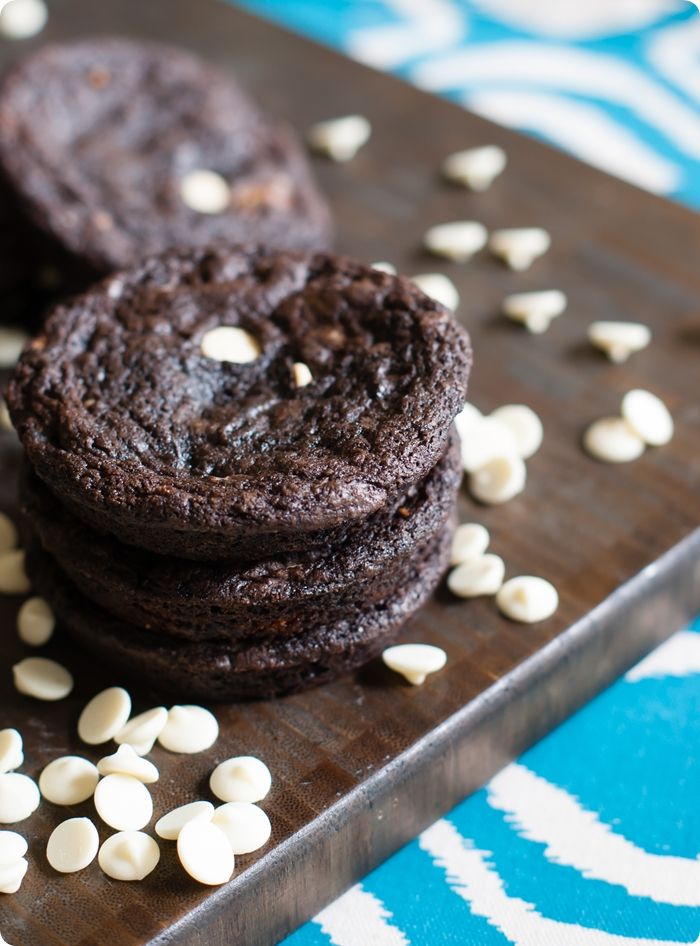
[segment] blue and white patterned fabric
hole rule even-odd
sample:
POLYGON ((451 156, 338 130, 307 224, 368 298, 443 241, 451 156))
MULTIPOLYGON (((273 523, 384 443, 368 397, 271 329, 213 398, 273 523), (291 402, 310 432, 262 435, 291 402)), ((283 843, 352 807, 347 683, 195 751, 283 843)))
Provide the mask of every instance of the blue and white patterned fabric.
MULTIPOLYGON (((700 943, 700 618, 690 629, 676 634, 579 713, 286 940, 284 946, 648 946, 700 943)), ((588 162, 646 188, 700 209, 700 16, 693 4, 668 0, 245 0, 245 5, 377 67, 391 71, 501 123, 544 138, 588 162)))

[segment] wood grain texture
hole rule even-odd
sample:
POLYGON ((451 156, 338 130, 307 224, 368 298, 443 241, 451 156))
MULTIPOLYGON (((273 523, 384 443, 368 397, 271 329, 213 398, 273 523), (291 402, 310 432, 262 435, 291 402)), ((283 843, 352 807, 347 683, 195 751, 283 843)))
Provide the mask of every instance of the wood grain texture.
MULTIPOLYGON (((461 602, 441 592, 406 631, 405 639, 435 642, 449 652, 449 666, 422 688, 409 688, 378 664, 323 689, 273 703, 217 709, 223 734, 213 750, 192 758, 153 752, 162 777, 154 788, 157 814, 196 796, 208 797, 207 778, 215 763, 233 754, 254 753, 269 763, 276 781, 265 806, 273 822, 273 842, 258 856, 241 857, 233 883, 216 891, 199 888, 178 868, 173 845, 162 842, 163 861, 141 885, 108 881, 95 864, 79 875, 58 878, 47 865, 43 849, 50 830, 63 818, 92 811, 90 803, 65 812, 47 803, 19 829, 30 838, 30 870, 18 895, 0 897, 0 932, 15 946, 137 946, 161 944, 270 946, 461 799, 700 609, 700 269, 700 220, 686 210, 638 191, 552 151, 211 0, 121 0, 106 4, 83 0, 56 0, 43 40, 114 30, 176 41, 232 68, 263 105, 303 129, 314 120, 355 111, 366 113, 376 129, 371 142, 350 165, 316 164, 336 214, 339 248, 363 260, 392 259, 403 272, 445 270, 463 294, 460 316, 473 333, 476 355, 471 398, 485 411, 505 402, 530 403, 545 419, 544 447, 530 462, 526 493, 503 508, 480 509, 463 494, 460 516, 486 523, 511 575, 525 572, 545 576, 557 584, 562 604, 553 619, 527 628, 499 618, 492 601, 461 602), (461 218, 482 220, 489 227, 535 224, 551 229, 554 249, 525 274, 512 274, 484 253, 466 267, 436 264, 420 252, 421 234, 432 223, 461 218), (592 419, 617 411, 622 394, 635 385, 660 393, 675 415, 678 431, 672 443, 624 467, 602 466, 582 454, 580 434, 592 419), (488 141, 502 144, 509 153, 509 170, 486 195, 471 195, 439 183, 437 168, 446 153, 488 141), (498 317, 500 299, 511 290, 557 287, 569 293, 570 309, 543 337, 532 337, 498 317), (624 366, 613 366, 586 344, 586 326, 597 318, 638 318, 654 327, 654 344, 624 366)), ((52 757, 71 751, 99 758, 79 743, 74 728, 80 707, 100 686, 120 682, 58 641, 49 647, 77 673, 75 696, 57 705, 37 704, 12 692, 10 666, 25 652, 14 636, 15 601, 2 601, 0 647, 0 726, 20 727, 27 745, 25 772, 35 776, 52 757)), ((12 510, 17 452, 12 433, 1 435, 1 505, 12 510)), ((1 53, 5 61, 28 46, 4 44, 1 53)), ((153 705, 148 693, 137 694, 137 709, 153 705)))

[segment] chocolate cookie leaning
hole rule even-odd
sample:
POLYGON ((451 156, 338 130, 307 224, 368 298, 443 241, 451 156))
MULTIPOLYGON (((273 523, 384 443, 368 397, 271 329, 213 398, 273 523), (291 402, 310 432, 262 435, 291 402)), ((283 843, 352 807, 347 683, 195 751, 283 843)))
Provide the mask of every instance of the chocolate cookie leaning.
MULTIPOLYGON (((172 247, 254 242, 295 249, 325 248, 330 241, 330 214, 312 179, 305 156, 290 130, 263 116, 228 74, 179 49, 147 42, 114 38, 95 38, 44 46, 10 68, 0 84, 0 192, 16 210, 14 230, 36 236, 23 239, 30 251, 24 256, 34 264, 34 283, 40 283, 50 263, 68 291, 86 288, 95 278, 172 247)), ((16 269, 16 278, 27 284, 28 274, 16 269)))
POLYGON ((329 254, 272 253, 258 248, 171 251, 110 278, 51 314, 42 332, 25 351, 10 382, 6 397, 13 421, 34 471, 80 520, 125 542, 160 553, 195 559, 248 558, 319 547, 347 539, 370 515, 399 501, 409 488, 425 477, 445 452, 452 421, 464 402, 471 358, 468 336, 448 311, 407 281, 329 254))

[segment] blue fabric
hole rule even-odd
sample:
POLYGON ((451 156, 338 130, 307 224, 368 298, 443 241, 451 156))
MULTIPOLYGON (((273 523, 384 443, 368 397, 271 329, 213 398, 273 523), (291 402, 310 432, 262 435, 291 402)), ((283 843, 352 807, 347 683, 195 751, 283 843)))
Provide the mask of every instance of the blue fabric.
MULTIPOLYGON (((655 943, 694 943, 700 936, 700 619, 689 631, 681 632, 479 791, 285 941, 286 946, 443 946, 644 946, 655 943)), ((388 69, 503 123, 540 136, 609 171, 692 206, 700 207, 700 20, 694 5, 652 0, 337 0, 249 0, 243 5, 381 68, 388 69)))

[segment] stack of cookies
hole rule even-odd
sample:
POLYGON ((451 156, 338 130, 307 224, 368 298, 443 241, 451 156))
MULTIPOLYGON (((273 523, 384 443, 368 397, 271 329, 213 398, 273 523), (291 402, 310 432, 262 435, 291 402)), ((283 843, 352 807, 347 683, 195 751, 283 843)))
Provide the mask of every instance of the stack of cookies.
POLYGON ((0 83, 0 298, 4 320, 35 316, 45 302, 88 287, 95 279, 173 246, 260 243, 287 249, 309 250, 327 247, 331 229, 329 212, 312 179, 305 157, 291 130, 262 114, 227 74, 176 48, 123 39, 101 38, 44 46, 12 67, 0 83))
POLYGON ((220 248, 168 251, 115 274, 51 313, 42 332, 25 351, 8 388, 8 407, 27 455, 21 492, 31 531, 27 561, 30 578, 78 644, 120 671, 184 698, 233 700, 282 694, 328 680, 367 661, 395 639, 402 625, 432 593, 448 562, 461 462, 451 423, 464 402, 471 355, 468 339, 450 313, 407 281, 331 255, 220 248))

